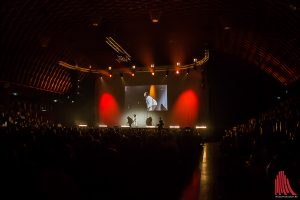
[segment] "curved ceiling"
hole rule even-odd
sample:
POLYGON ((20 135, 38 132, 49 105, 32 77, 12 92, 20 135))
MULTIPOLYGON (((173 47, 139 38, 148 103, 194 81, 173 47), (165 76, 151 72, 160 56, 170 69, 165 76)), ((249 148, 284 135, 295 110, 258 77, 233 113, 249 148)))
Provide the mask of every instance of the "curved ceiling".
POLYGON ((68 70, 58 65, 58 61, 63 61, 75 65, 105 69, 109 66, 119 67, 125 64, 116 62, 116 53, 105 43, 105 38, 111 36, 132 56, 132 62, 139 66, 149 65, 153 63, 159 65, 172 64, 177 62, 188 63, 195 57, 202 57, 203 49, 208 45, 211 49, 236 56, 258 67, 275 78, 284 85, 288 85, 300 79, 300 3, 295 0, 250 0, 246 1, 230 0, 99 0, 22 0, 4 0, 0 9, 1 21, 1 59, 0 63, 1 71, 0 80, 22 85, 59 93, 64 93, 72 87, 72 78, 68 70), (153 23, 150 19, 158 19, 159 23, 153 23))

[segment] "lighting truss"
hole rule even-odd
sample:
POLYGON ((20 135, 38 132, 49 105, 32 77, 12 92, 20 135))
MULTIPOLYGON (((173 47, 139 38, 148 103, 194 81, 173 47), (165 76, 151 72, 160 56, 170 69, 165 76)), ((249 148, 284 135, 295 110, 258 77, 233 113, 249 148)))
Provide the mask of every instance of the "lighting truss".
POLYGON ((124 62, 130 62, 131 60, 131 56, 120 46, 122 45, 120 45, 111 37, 106 37, 106 41, 105 41, 117 54, 117 59, 116 59, 119 63, 124 62))
MULTIPOLYGON (((155 72, 158 72, 175 71, 179 69, 180 70, 192 69, 198 66, 201 66, 205 64, 209 59, 209 50, 205 50, 204 57, 200 60, 198 60, 191 64, 181 65, 179 66, 181 67, 168 65, 164 66, 156 66, 155 68, 155 72)), ((71 65, 63 61, 59 61, 58 64, 63 67, 70 69, 79 71, 85 73, 104 74, 108 74, 108 72, 107 70, 103 70, 87 67, 81 67, 77 65, 71 65)), ((146 67, 141 67, 139 68, 135 68, 135 74, 138 73, 146 73, 144 72, 150 73, 148 72, 152 73, 152 68, 146 67)), ((119 69, 114 69, 122 72, 129 68, 121 68, 119 69)), ((128 55, 130 54, 125 54, 128 55)))

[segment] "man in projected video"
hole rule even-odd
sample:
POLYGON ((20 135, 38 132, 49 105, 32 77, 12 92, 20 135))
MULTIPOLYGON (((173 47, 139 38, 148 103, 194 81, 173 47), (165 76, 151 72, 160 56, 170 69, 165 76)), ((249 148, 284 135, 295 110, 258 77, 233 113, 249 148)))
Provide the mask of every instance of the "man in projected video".
POLYGON ((154 98, 150 96, 148 92, 144 92, 144 96, 146 100, 147 107, 147 111, 153 111, 155 110, 157 106, 157 102, 154 98))

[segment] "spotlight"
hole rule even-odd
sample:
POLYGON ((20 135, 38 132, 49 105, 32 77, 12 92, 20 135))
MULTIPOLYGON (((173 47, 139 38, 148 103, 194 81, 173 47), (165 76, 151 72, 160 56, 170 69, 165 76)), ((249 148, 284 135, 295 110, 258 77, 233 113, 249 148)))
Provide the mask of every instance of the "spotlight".
POLYGON ((135 75, 135 73, 132 73, 131 76, 134 77, 135 75))
POLYGON ((151 64, 151 68, 154 68, 154 64, 151 64))
POLYGON ((99 127, 102 128, 107 128, 108 126, 104 124, 100 124, 99 127))
POLYGON ((90 69, 93 67, 90 65, 89 68, 90 69))
POLYGON ((153 77, 155 74, 155 72, 150 73, 152 74, 153 77))
POLYGON ((174 129, 179 129, 181 127, 177 125, 172 125, 170 126, 169 127, 169 128, 174 129))
POLYGON ((179 66, 180 66, 180 62, 177 62, 176 65, 179 66))
POLYGON ((196 126, 196 129, 206 129, 208 127, 205 125, 201 125, 203 126, 196 126))
POLYGON ((112 74, 109 74, 109 77, 112 78, 112 74))
POLYGON ((197 58, 194 58, 193 61, 195 64, 197 62, 197 58))
POLYGON ((133 64, 132 69, 135 69, 137 67, 134 65, 133 64))
POLYGON ((154 23, 158 23, 160 21, 157 19, 152 19, 153 24, 154 23))
POLYGON ((107 68, 110 70, 112 70, 112 67, 110 66, 107 68))
POLYGON ((176 70, 176 74, 179 74, 180 73, 178 69, 176 70))

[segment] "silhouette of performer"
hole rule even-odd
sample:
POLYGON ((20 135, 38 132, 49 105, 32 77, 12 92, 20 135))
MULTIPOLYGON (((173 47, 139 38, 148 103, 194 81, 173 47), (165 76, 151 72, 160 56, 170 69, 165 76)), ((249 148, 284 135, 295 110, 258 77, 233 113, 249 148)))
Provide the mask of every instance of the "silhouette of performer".
POLYGON ((157 125, 159 130, 160 130, 164 127, 164 123, 161 117, 159 119, 159 123, 157 125))
POLYGON ((133 119, 128 116, 127 118, 127 122, 131 128, 133 121, 133 119))
POLYGON ((134 116, 133 125, 136 126, 137 126, 136 115, 137 114, 132 115, 134 116))

